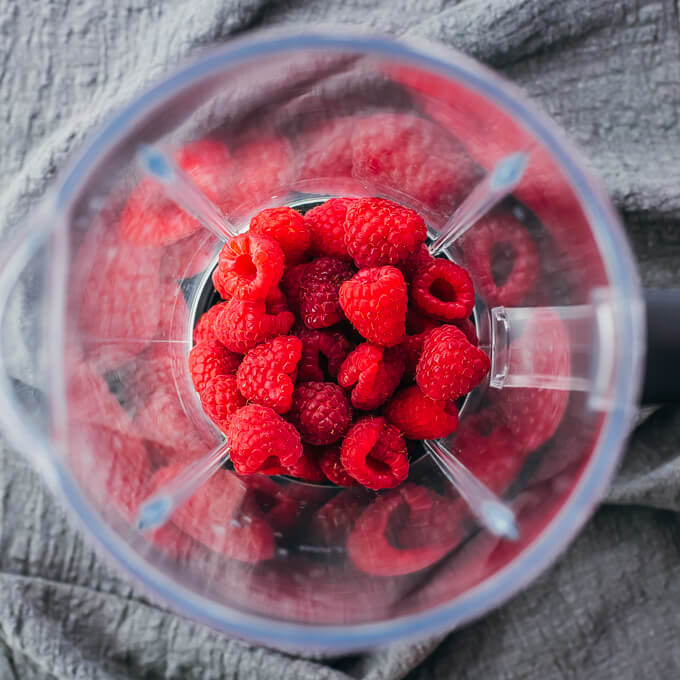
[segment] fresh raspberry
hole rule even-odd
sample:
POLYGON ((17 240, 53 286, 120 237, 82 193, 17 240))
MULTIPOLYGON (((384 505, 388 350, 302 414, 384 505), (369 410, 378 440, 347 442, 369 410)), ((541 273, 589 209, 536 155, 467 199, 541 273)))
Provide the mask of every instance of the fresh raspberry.
MULTIPOLYGON (((520 337, 511 342, 509 354, 510 360, 508 368, 509 375, 526 372, 528 360, 532 374, 539 375, 548 384, 552 381, 556 386, 569 380, 571 369, 570 343, 567 329, 560 317, 550 310, 537 308, 533 312, 520 337)), ((519 446, 527 452, 538 448, 554 435, 562 420, 569 400, 570 392, 564 389, 545 388, 507 388, 500 390, 496 402, 503 415, 503 420, 511 430, 519 446)))
POLYGON ((195 345, 211 340, 215 340, 216 336, 214 328, 215 321, 221 312, 226 306, 228 302, 223 302, 212 306, 202 315, 196 324, 193 331, 193 341, 195 345))
POLYGON ((275 315, 280 313, 289 311, 287 298, 286 297, 281 290, 279 286, 275 286, 269 291, 265 300, 266 312, 271 315, 275 315))
POLYGON ((500 495, 504 494, 518 475, 526 459, 528 451, 523 448, 504 421, 502 414, 495 406, 463 419, 453 441, 457 459, 466 466, 475 477, 495 493, 500 495))
POLYGON ((540 264, 537 246, 525 226, 510 214, 491 214, 481 219, 463 241, 462 245, 465 263, 475 275, 479 290, 489 306, 503 305, 508 306, 518 306, 534 287, 540 274, 540 264))
MULTIPOLYGON (((242 480, 232 472, 220 469, 212 476, 183 504, 176 509, 171 518, 172 523, 179 529, 214 552, 240 561, 254 563, 271 558, 274 553, 274 538, 272 529, 261 515, 249 511, 246 522, 244 515, 244 505, 247 489, 242 480)), ((152 481, 153 488, 158 489, 182 471, 182 466, 176 465, 158 469, 152 481)))
POLYGON ((231 419, 236 412, 246 404, 246 400, 238 390, 236 376, 231 374, 217 376, 209 380, 205 387, 200 393, 201 403, 204 411, 222 432, 227 432, 231 419))
POLYGON ((404 372, 405 364, 400 352, 396 348, 388 349, 368 343, 363 343, 350 353, 344 361, 338 374, 338 382, 340 386, 348 390, 353 387, 351 395, 351 403, 356 409, 371 410, 383 404, 394 392, 401 380, 404 372))
POLYGON ((445 325, 431 331, 425 341, 421 357, 416 370, 416 382, 423 392, 431 398, 446 401, 454 400, 470 392, 484 377, 488 373, 490 366, 489 357, 481 350, 470 343, 463 332, 455 326, 445 325))
POLYGON ((249 351, 238 368, 237 375, 238 389, 247 400, 271 408, 281 415, 291 409, 294 384, 302 350, 302 342, 295 336, 280 336, 257 346, 249 351))
POLYGON ((287 474, 306 481, 319 482, 325 481, 326 477, 320 467, 318 458, 320 453, 316 448, 308 444, 303 444, 302 456, 291 466, 287 467, 287 474))
POLYGON ((377 496, 356 521, 347 542, 348 555, 353 564, 366 573, 382 577, 409 574, 426 568, 434 564, 459 544, 464 536, 462 519, 463 507, 425 487, 407 484, 399 489, 377 496))
POLYGON ((384 412, 387 421, 399 428, 407 438, 420 440, 441 438, 447 436, 456 430, 458 423, 458 414, 454 403, 434 400, 425 395, 418 386, 414 385, 403 389, 396 393, 386 406, 384 412))
POLYGON ((284 474, 287 468, 294 465, 303 453, 299 434, 293 425, 287 422, 270 408, 254 404, 248 404, 239 410, 232 418, 228 434, 231 451, 231 459, 237 472, 244 474, 256 473, 267 474, 284 474))
POLYGON ((296 316, 300 316, 300 292, 302 279, 307 267, 307 263, 303 263, 295 266, 285 271, 281 280, 281 288, 286 297, 290 311, 294 313, 296 316))
POLYGON ((258 206, 270 200, 274 194, 285 194, 294 173, 292 147, 284 137, 270 134, 258 129, 251 138, 237 147, 233 152, 234 170, 226 212, 241 215, 245 214, 253 207, 258 206))
POLYGON ((215 334, 220 342, 233 352, 243 354, 262 342, 287 333, 293 325, 294 315, 288 311, 271 314, 267 312, 266 303, 260 300, 253 302, 243 301, 232 298, 217 317, 214 323, 215 334))
POLYGON ((135 413, 134 422, 143 437, 155 446, 161 446, 165 460, 169 462, 190 462, 210 450, 215 443, 214 433, 209 428, 201 427, 190 417, 179 397, 166 383, 154 391, 135 413))
POLYGON ((451 322, 463 332, 470 343, 476 346, 480 345, 479 344, 479 340, 476 332, 476 328, 473 322, 468 318, 465 319, 455 320, 451 322))
POLYGON ((298 374, 298 382, 310 381, 321 382, 336 378, 343 362, 352 348, 352 344, 341 332, 333 330, 313 330, 302 327, 297 330, 296 334, 302 342, 302 352, 298 374))
POLYGON ((402 357, 405 363, 405 377, 411 379, 415 378, 416 367, 421 355, 424 343, 431 330, 440 326, 441 322, 422 315, 412 307, 409 307, 407 312, 406 321, 406 330, 408 334, 405 340, 398 345, 402 357))
MULTIPOLYGON (((131 193, 121 215, 120 230, 123 239, 136 244, 157 246, 171 244, 189 236, 201 228, 201 223, 167 197, 162 187, 155 180, 143 179, 131 193)), ((230 154, 226 146, 214 140, 205 139, 189 143, 178 151, 175 155, 176 162, 208 198, 219 207, 224 208, 231 193, 232 179, 232 162, 230 154)))
POLYGON ((296 386, 293 395, 293 405, 288 416, 291 422, 297 427, 303 440, 308 443, 315 445, 327 445, 338 441, 347 431, 352 419, 352 409, 343 390, 336 384, 325 382, 306 382, 296 386))
POLYGON ((426 245, 423 243, 420 247, 401 263, 400 267, 406 281, 411 282, 417 270, 426 265, 434 261, 435 259, 430 253, 426 245))
POLYGON ((219 249, 222 242, 213 234, 206 229, 200 229, 189 236, 164 247, 161 265, 161 275, 180 280, 190 278, 204 271, 219 249))
POLYGON ((284 262, 284 254, 277 242, 266 236, 257 236, 247 233, 231 238, 220 250, 218 266, 213 275, 213 284, 223 298, 234 297, 238 299, 251 301, 265 298, 270 289, 278 284, 283 272, 284 262))
POLYGON ((355 200, 348 208, 346 213, 344 240, 348 252, 358 267, 370 267, 388 265, 396 265, 404 261, 419 248, 426 238, 427 232, 423 219, 414 211, 386 199, 376 198, 363 198, 355 200))
POLYGON ((93 360, 102 372, 114 369, 137 355, 151 342, 157 331, 161 315, 160 249, 141 246, 120 239, 117 229, 106 229, 104 221, 95 223, 88 231, 76 255, 73 276, 70 282, 70 298, 88 359, 93 360))
POLYGON ((305 213, 304 219, 311 235, 311 250, 314 256, 324 255, 345 260, 352 260, 347 250, 344 239, 344 225, 348 207, 353 203, 355 199, 345 198, 333 198, 305 213))
POLYGON ((350 264, 334 258, 322 257, 314 260, 307 265, 300 284, 300 306, 302 320, 307 327, 312 329, 330 327, 345 318, 339 300, 339 291, 341 284, 353 276, 354 271, 350 264))
POLYGON ((350 280, 340 286, 340 304, 347 317, 360 334, 369 341, 382 346, 391 347, 402 341, 405 335, 405 322, 407 307, 407 289, 402 273, 394 267, 387 266, 363 269, 350 280))
POLYGON ((429 209, 448 213, 460 203, 477 181, 478 171, 459 143, 441 127, 421 117, 402 113, 379 113, 365 118, 356 122, 352 136, 353 160, 353 175, 365 184, 372 184, 382 193, 398 193, 417 200, 429 209))
POLYGON ((413 277, 411 287, 411 296, 414 303, 422 312, 430 316, 446 321, 450 321, 469 317, 474 307, 475 299, 473 284, 469 274, 461 267, 448 260, 442 259, 436 259, 418 270, 413 277))
POLYGON ((241 359, 240 355, 229 351, 223 344, 216 340, 211 340, 194 346, 190 352, 188 360, 189 368, 195 389, 200 394, 205 388, 210 379, 220 375, 234 374, 239 366, 241 359))
POLYGON ((358 486, 359 484, 353 477, 349 475, 342 464, 340 457, 340 449, 338 446, 324 447, 320 452, 318 457, 319 465, 326 478, 330 481, 339 486, 347 487, 358 486))
POLYGON ((398 428, 387 423, 384 418, 368 416, 356 422, 348 432, 341 446, 341 462, 346 471, 362 485, 375 490, 397 486, 407 478, 409 467, 407 450, 402 434, 398 428))
POLYGON ((250 220, 250 233, 259 236, 269 237, 278 243, 284 253, 286 266, 293 266, 301 262, 310 244, 310 232, 305 220, 300 213, 289 207, 279 207, 262 210, 250 220))

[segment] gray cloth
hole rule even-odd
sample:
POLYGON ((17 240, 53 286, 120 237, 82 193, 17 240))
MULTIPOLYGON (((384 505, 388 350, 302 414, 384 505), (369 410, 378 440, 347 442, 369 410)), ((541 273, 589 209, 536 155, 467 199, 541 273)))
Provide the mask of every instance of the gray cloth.
MULTIPOLYGON (((680 286, 680 9, 674 0, 387 0, 377 3, 367 0, 216 0, 165 2, 157 0, 46 0, 32 3, 5 0, 0 8, 0 89, 1 95, 0 212, 4 243, 82 138, 112 110, 127 102, 150 81, 191 54, 255 26, 336 20, 401 35, 423 36, 455 46, 489 64, 519 84, 572 135, 604 180, 622 214, 647 286, 680 286)), ((298 658, 227 639, 154 606, 97 557, 19 454, 4 443, 1 447, 0 508, 0 679, 60 678, 274 678, 542 678, 675 678, 680 674, 680 652, 675 641, 680 624, 680 455, 680 408, 664 407, 645 419, 633 435, 623 466, 605 504, 559 562, 523 593, 486 618, 441 638, 326 662, 298 658)))

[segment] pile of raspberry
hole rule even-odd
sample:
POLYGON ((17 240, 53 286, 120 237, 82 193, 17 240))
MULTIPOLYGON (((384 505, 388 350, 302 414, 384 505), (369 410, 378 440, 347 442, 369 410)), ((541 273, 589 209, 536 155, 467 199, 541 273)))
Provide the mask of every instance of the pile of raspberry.
POLYGON ((189 368, 204 411, 228 438, 234 470, 242 474, 287 475, 311 482, 332 482, 340 486, 360 485, 375 490, 394 487, 406 480, 410 469, 407 441, 448 437, 458 426, 457 401, 476 386, 489 371, 489 358, 479 347, 471 315, 475 299, 472 281, 465 269, 446 259, 435 259, 426 248, 426 225, 415 211, 383 198, 334 198, 302 214, 286 206, 264 210, 251 219, 249 230, 224 244, 212 280, 223 301, 208 309, 195 326, 189 368))

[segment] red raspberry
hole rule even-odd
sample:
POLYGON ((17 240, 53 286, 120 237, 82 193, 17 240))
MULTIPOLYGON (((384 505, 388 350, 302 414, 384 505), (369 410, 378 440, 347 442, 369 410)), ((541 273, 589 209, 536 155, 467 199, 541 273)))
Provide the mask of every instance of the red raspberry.
POLYGON ((206 229, 200 229, 189 236, 164 247, 161 268, 162 275, 179 280, 192 277, 204 271, 219 249, 222 243, 217 237, 206 229))
POLYGON ((299 263, 303 258, 310 245, 310 231, 301 214, 289 207, 279 207, 262 210, 250 220, 250 233, 259 236, 269 237, 278 243, 284 253, 286 266, 293 266, 299 263))
POLYGON ((302 320, 307 327, 312 329, 330 327, 345 318, 339 300, 339 291, 341 284, 353 276, 354 271, 351 265, 335 258, 324 257, 315 259, 306 266, 300 285, 300 306, 302 320))
POLYGON ((303 263, 295 266, 285 271, 281 281, 281 288, 286 297, 290 311, 294 313, 296 316, 300 316, 300 292, 302 279, 307 267, 307 263, 303 263))
MULTIPOLYGON (((155 180, 145 179, 140 182, 131 193, 121 215, 120 228, 123 239, 136 244, 157 246, 171 244, 189 236, 201 228, 200 222, 167 197, 162 187, 155 180)), ((210 200, 222 208, 231 194, 232 180, 232 161, 227 147, 215 140, 205 139, 189 143, 178 151, 175 155, 176 162, 210 200)))
POLYGON ((287 311, 272 314, 268 314, 265 302, 260 300, 253 302, 243 301, 233 298, 221 312, 215 321, 214 327, 217 338, 231 351, 243 354, 262 342, 287 333, 293 325, 294 319, 293 314, 287 311))
POLYGON ((476 478, 497 494, 503 495, 518 476, 529 452, 524 449, 504 422, 503 415, 495 406, 463 419, 453 441, 457 458, 473 473, 476 478))
POLYGON ((479 344, 479 340, 477 335, 475 326, 469 318, 464 319, 452 321, 452 324, 459 328, 463 332, 470 343, 476 346, 480 345, 479 344))
POLYGON ((223 302, 215 305, 208 309, 200 318, 196 324, 193 331, 193 341, 195 345, 211 340, 215 340, 216 338, 214 327, 215 322, 222 310, 226 307, 227 303, 223 302))
POLYGON ((414 385, 401 390, 394 395, 385 408, 384 413, 387 421, 399 428, 407 438, 420 440, 441 438, 447 436, 456 430, 458 423, 458 414, 454 403, 434 400, 423 394, 418 386, 414 385))
POLYGON ((278 286, 275 286, 269 291, 265 300, 266 310, 268 314, 273 315, 289 311, 288 304, 286 297, 278 286))
POLYGON ((478 173, 474 165, 459 143, 440 126, 417 116, 401 113, 379 113, 360 120, 355 124, 352 137, 353 159, 353 175, 364 183, 373 184, 382 192, 399 193, 417 200, 432 210, 448 213, 464 198, 477 180, 478 173))
POLYGON ((285 138, 266 133, 262 130, 257 130, 253 138, 235 149, 233 155, 235 167, 230 188, 229 201, 226 212, 241 215, 246 214, 250 208, 270 200, 275 193, 286 193, 293 173, 293 153, 290 144, 285 138))
POLYGON ((356 521, 347 542, 348 555, 353 564, 366 573, 378 576, 394 576, 407 574, 424 569, 434 564, 459 544, 464 536, 461 514, 465 512, 464 507, 424 487, 408 484, 391 492, 377 496, 356 521))
POLYGON ((420 248, 413 253, 401 263, 400 267, 406 281, 411 282, 417 270, 427 264, 429 264, 435 260, 425 244, 421 244, 420 248))
POLYGON ((424 221, 416 212, 386 199, 374 198, 363 198, 355 201, 348 207, 345 223, 345 244, 357 267, 370 267, 388 265, 396 265, 405 260, 425 241, 427 233, 424 221))
POLYGON ((339 486, 347 487, 358 486, 358 482, 352 477, 347 472, 342 464, 340 457, 340 449, 338 446, 324 447, 319 454, 319 465, 326 478, 330 481, 339 486))
MULTIPOLYGON (((179 506, 170 519, 175 526, 214 552, 241 561, 253 563, 271 558, 274 553, 274 537, 272 529, 259 514, 248 512, 248 521, 243 520, 247 488, 241 479, 232 472, 220 469, 202 485, 200 489, 185 503, 179 506)), ((182 466, 176 465, 159 469, 152 480, 153 487, 158 489, 182 471, 182 466)))
POLYGON ((199 395, 205 388, 207 383, 211 378, 221 375, 234 374, 241 361, 241 356, 229 351, 223 344, 216 340, 210 340, 193 347, 189 354, 188 364, 194 386, 199 395))
POLYGON ((218 266, 213 275, 213 284, 223 298, 234 297, 241 300, 255 300, 265 298, 272 287, 277 285, 282 276, 284 264, 284 255, 282 249, 274 240, 264 236, 255 236, 248 233, 239 235, 227 241, 220 252, 218 266))
POLYGON ((348 207, 353 203, 355 199, 347 198, 333 198, 305 213, 304 219, 311 235, 311 249, 314 256, 324 255, 346 260, 352 259, 347 250, 344 239, 344 225, 348 207))
POLYGON ((465 263, 474 273, 481 293, 489 306, 503 305, 508 306, 518 306, 534 287, 540 274, 540 264, 537 246, 525 226, 510 214, 496 214, 484 217, 475 225, 473 230, 462 242, 465 263))
POLYGON ((450 325, 445 325, 431 331, 425 341, 421 357, 416 370, 416 382, 423 392, 431 398, 446 401, 454 400, 470 392, 484 377, 488 373, 490 366, 489 357, 481 350, 470 343, 460 329, 450 325))
POLYGON ((291 409, 292 398, 298 363, 301 357, 302 343, 296 336, 280 336, 255 347, 246 354, 237 372, 238 389, 248 401, 270 407, 280 415, 291 409))
POLYGON ((423 316, 412 307, 408 307, 406 322, 406 329, 409 334, 403 342, 398 345, 402 357, 405 363, 405 376, 410 379, 414 378, 417 365, 421 355, 424 343, 430 331, 442 325, 439 321, 423 316))
POLYGON ((468 318, 474 309, 475 298, 473 284, 469 274, 461 267, 448 260, 442 259, 436 259, 430 263, 420 268, 413 277, 411 288, 411 294, 414 304, 425 314, 446 321, 468 318))
POLYGON ((291 422, 297 427, 303 440, 308 443, 315 445, 326 445, 336 442, 348 431, 352 418, 352 409, 343 390, 337 384, 320 382, 308 382, 297 385, 293 394, 293 405, 288 416, 291 422))
POLYGON ((320 451, 308 444, 303 444, 303 449, 302 454, 297 462, 287 468, 287 474, 306 481, 319 482, 325 481, 326 477, 319 465, 318 457, 320 451))
POLYGON ((339 331, 329 330, 313 330, 302 327, 296 333, 302 342, 302 354, 299 366, 298 377, 299 382, 311 381, 322 382, 336 378, 342 364, 352 348, 350 341, 339 331))
POLYGON ((343 363, 338 375, 338 382, 340 386, 348 390, 353 387, 351 395, 351 403, 356 409, 369 410, 376 408, 382 404, 392 395, 399 384, 404 372, 404 361, 399 351, 395 349, 387 349, 368 343, 363 343, 350 353, 343 363))
POLYGON ((350 280, 340 286, 340 304, 347 317, 360 334, 369 341, 382 346, 389 347, 396 345, 404 339, 407 304, 407 289, 402 273, 394 267, 387 266, 363 269, 350 280))
POLYGON ((236 412, 246 404, 246 400, 238 390, 236 375, 230 374, 228 375, 219 375, 209 380, 206 386, 200 393, 201 403, 204 411, 222 432, 227 432, 231 419, 236 412))
POLYGON ((256 473, 267 474, 284 474, 287 468, 294 465, 303 453, 299 434, 293 425, 287 422, 270 408, 254 404, 249 404, 240 409, 232 418, 229 429, 228 436, 231 449, 231 459, 237 472, 244 474, 256 473))
POLYGON ((388 424, 384 418, 368 416, 357 421, 348 432, 341 446, 341 462, 346 471, 363 486, 375 490, 397 486, 407 478, 409 468, 407 448, 400 430, 393 425, 388 424))
MULTIPOLYGON (((571 360, 569 334, 563 321, 553 311, 535 308, 520 337, 512 341, 510 346, 508 371, 509 375, 526 373, 528 361, 532 373, 556 384, 568 382, 571 372, 571 360)), ((503 416, 503 420, 511 430, 520 448, 528 452, 537 448, 553 436, 564 417, 570 394, 569 390, 544 388, 506 388, 499 391, 496 402, 503 416)))

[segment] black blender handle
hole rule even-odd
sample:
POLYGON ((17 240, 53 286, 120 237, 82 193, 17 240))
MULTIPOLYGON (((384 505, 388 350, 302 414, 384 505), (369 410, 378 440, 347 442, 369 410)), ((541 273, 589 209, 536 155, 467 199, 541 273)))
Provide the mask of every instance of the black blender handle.
POLYGON ((666 402, 680 402, 680 289, 658 290, 646 289, 645 294, 647 342, 644 379, 641 400, 643 404, 656 404, 666 402))

